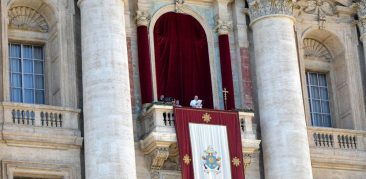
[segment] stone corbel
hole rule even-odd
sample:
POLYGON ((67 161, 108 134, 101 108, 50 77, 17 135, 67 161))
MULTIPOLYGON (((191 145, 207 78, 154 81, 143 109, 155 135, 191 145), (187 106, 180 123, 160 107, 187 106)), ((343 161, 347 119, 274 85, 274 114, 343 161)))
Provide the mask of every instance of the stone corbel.
POLYGON ((232 29, 232 22, 230 21, 224 21, 220 19, 217 20, 217 24, 215 28, 215 29, 218 33, 220 35, 228 35, 229 33, 232 29))
POLYGON ((169 156, 169 148, 167 147, 158 147, 151 153, 149 157, 151 158, 151 163, 150 168, 153 170, 160 170, 162 166, 163 166, 165 161, 166 161, 169 156))
POLYGON ((135 18, 137 27, 138 26, 148 26, 150 20, 150 16, 148 12, 144 11, 142 11, 138 10, 137 12, 136 10, 136 16, 135 18))

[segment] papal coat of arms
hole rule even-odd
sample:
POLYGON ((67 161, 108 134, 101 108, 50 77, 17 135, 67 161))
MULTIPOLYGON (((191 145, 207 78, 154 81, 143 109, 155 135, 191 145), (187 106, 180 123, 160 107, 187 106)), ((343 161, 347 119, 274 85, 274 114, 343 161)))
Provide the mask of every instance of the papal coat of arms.
POLYGON ((204 151, 205 155, 202 156, 203 162, 204 171, 207 173, 211 173, 212 172, 216 174, 220 173, 221 171, 221 159, 218 155, 217 153, 212 146, 208 146, 206 150, 204 151))

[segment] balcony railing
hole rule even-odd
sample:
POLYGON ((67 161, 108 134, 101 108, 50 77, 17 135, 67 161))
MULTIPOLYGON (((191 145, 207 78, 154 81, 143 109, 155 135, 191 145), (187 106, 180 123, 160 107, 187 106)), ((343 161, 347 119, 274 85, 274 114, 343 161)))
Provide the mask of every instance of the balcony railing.
POLYGON ((35 147, 42 147, 63 148, 72 146, 80 147, 82 140, 79 125, 79 116, 80 110, 78 109, 54 106, 17 103, 4 102, 0 103, 3 109, 2 111, 3 115, 2 121, 4 124, 2 131, 4 138, 9 145, 23 145, 35 147))
POLYGON ((42 127, 49 127, 71 129, 79 129, 78 123, 80 110, 69 108, 53 106, 45 105, 38 105, 18 103, 10 103, 4 102, 2 103, 4 110, 4 120, 5 124, 29 125, 33 126, 42 127))
POLYGON ((340 149, 355 150, 365 150, 366 132, 366 131, 361 131, 344 129, 328 128, 312 127, 308 127, 308 132, 309 142, 311 147, 326 148, 340 149))

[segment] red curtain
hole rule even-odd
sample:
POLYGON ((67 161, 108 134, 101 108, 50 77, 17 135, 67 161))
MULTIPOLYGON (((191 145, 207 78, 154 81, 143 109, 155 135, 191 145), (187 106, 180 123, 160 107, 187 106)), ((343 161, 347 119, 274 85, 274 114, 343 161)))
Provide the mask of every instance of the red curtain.
POLYGON ((189 123, 195 123, 217 125, 223 125, 227 127, 227 133, 230 155, 231 167, 232 179, 244 179, 245 175, 244 174, 243 158, 239 117, 237 112, 222 111, 216 110, 207 110, 188 108, 175 108, 174 113, 176 124, 176 129, 179 151, 182 173, 182 178, 187 179, 194 179, 193 166, 191 161, 188 165, 184 161, 184 156, 187 155, 192 159, 192 155, 190 138, 189 131, 189 123), (203 115, 206 113, 210 114, 211 119, 207 124, 203 119, 203 115), (232 162, 235 157, 240 161, 239 165, 236 165, 232 162))
POLYGON ((139 26, 137 29, 138 50, 138 56, 139 70, 140 82, 141 96, 141 100, 142 104, 147 103, 151 103, 153 100, 153 90, 152 85, 151 70, 150 59, 149 46, 148 35, 148 31, 146 26, 139 26))
POLYGON ((220 58, 221 65, 222 85, 222 89, 227 88, 225 89, 229 92, 227 95, 227 100, 226 109, 230 110, 235 108, 234 90, 233 83, 232 73, 231 62, 230 50, 229 39, 228 35, 220 35, 219 38, 220 58))
POLYGON ((155 62, 156 68, 157 88, 158 96, 163 95, 176 98, 180 100, 182 105, 189 106, 190 99, 193 99, 194 95, 198 95, 200 99, 203 99, 203 107, 208 108, 212 108, 213 106, 211 81, 207 40, 204 30, 197 20, 191 16, 183 14, 170 12, 165 14, 159 18, 154 28, 155 62))

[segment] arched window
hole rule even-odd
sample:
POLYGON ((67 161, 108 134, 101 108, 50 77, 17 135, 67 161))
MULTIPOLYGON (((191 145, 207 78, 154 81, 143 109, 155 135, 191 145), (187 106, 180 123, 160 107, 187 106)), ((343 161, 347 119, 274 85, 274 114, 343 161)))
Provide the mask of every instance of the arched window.
POLYGON ((189 15, 178 13, 170 12, 161 16, 157 21, 154 27, 154 37, 155 61, 157 85, 157 95, 163 95, 175 98, 180 100, 182 104, 188 106, 191 99, 196 95, 203 99, 204 107, 211 108, 213 107, 212 91, 208 50, 207 38, 204 30, 201 25, 196 19, 189 15))
POLYGON ((357 90, 360 84, 355 83, 351 78, 357 78, 359 71, 352 66, 354 60, 358 60, 346 56, 348 53, 344 47, 344 43, 337 36, 330 32, 325 30, 314 30, 307 33, 306 34, 302 42, 302 68, 306 115, 312 126, 341 128, 350 129, 355 129, 359 119, 357 117, 361 112, 358 105, 356 96, 363 95, 361 94, 355 94, 361 92, 361 90, 357 90))

